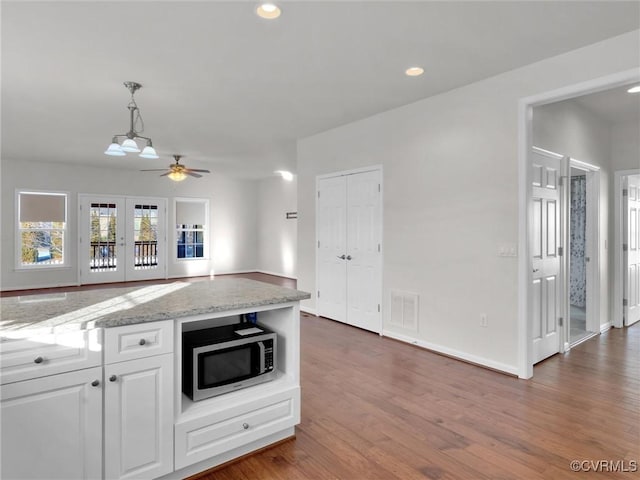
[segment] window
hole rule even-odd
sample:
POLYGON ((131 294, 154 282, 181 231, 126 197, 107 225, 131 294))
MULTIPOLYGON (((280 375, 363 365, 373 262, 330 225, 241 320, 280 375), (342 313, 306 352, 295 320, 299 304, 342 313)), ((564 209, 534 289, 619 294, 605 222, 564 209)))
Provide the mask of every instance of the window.
POLYGON ((176 257, 178 260, 197 259, 201 259, 206 258, 208 249, 206 240, 207 236, 208 200, 202 199, 175 199, 175 206, 176 232, 176 257))
POLYGON ((67 203, 67 194, 60 193, 18 191, 17 196, 18 241, 17 264, 19 268, 61 266, 65 264, 66 258, 65 240, 67 225, 66 219, 67 203))

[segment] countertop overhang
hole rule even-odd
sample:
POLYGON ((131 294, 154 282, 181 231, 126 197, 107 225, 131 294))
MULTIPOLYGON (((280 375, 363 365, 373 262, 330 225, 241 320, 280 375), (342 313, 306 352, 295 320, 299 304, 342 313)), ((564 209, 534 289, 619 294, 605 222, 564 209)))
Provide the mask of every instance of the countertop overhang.
POLYGON ((81 329, 119 326, 194 316, 219 312, 254 308, 262 306, 294 302, 310 298, 310 293, 243 278, 223 278, 190 282, 182 281, 159 284, 103 288, 61 293, 27 295, 0 299, 0 331, 2 335, 23 330, 51 330, 59 328, 81 329))

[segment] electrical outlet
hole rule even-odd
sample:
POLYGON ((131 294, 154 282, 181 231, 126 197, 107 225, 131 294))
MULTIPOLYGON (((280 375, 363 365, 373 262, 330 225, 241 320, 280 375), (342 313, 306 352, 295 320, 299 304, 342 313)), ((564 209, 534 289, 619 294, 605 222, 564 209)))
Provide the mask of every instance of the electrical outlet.
POLYGON ((482 327, 486 327, 488 326, 487 315, 485 314, 481 314, 480 317, 480 326, 482 327))

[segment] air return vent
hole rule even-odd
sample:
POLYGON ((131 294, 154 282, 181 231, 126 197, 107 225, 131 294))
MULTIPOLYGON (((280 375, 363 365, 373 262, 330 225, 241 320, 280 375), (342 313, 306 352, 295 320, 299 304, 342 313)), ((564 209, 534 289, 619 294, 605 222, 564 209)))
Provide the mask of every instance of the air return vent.
POLYGON ((418 294, 396 290, 391 290, 391 315, 390 324, 409 331, 417 332, 418 328, 418 318, 419 298, 418 294))

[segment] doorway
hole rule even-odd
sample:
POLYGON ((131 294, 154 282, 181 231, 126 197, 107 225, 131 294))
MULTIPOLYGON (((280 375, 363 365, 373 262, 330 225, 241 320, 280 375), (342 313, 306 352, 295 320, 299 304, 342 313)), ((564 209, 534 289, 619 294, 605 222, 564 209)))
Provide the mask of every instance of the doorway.
POLYGON ((598 289, 597 268, 598 221, 597 208, 599 202, 597 187, 599 181, 597 168, 570 159, 568 194, 566 210, 568 214, 568 277, 567 281, 568 311, 568 332, 569 348, 578 344, 599 333, 599 322, 597 312, 597 293, 598 289))
POLYGON ((159 198, 108 196, 79 195, 79 274, 80 284, 117 282, 166 278, 166 260, 167 256, 166 239, 166 199, 159 198))

